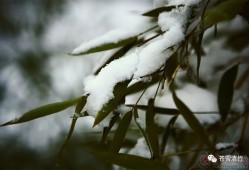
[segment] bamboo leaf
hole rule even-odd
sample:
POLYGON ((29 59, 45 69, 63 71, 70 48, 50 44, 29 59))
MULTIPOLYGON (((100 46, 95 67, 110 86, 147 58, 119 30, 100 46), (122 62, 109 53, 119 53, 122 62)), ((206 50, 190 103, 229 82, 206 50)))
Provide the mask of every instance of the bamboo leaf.
POLYGON ((234 90, 234 85, 237 75, 239 66, 237 64, 225 72, 221 79, 218 92, 218 104, 219 110, 221 117, 222 121, 225 121, 226 118, 230 110, 230 109, 232 102, 234 90))
POLYGON ((19 117, 12 120, 1 125, 1 126, 5 126, 15 124, 26 122, 35 119, 59 112, 66 109, 71 106, 78 103, 81 98, 80 96, 79 98, 77 98, 69 100, 63 102, 59 102, 46 105, 42 106, 24 113, 20 116, 19 117))
POLYGON ((138 115, 138 111, 136 107, 134 107, 133 110, 133 114, 135 122, 140 131, 143 136, 145 140, 151 155, 152 156, 153 156, 151 147, 149 141, 149 140, 146 133, 145 132, 145 131, 140 124, 140 122, 138 120, 139 116, 138 115))
POLYGON ((205 28, 208 28, 213 25, 220 22, 232 19, 236 16, 243 7, 246 1, 244 0, 225 0, 227 1, 223 1, 219 4, 218 5, 207 10, 205 14, 204 25, 205 28))
MULTIPOLYGON (((176 115, 180 114, 178 110, 176 109, 167 108, 157 107, 153 106, 155 107, 153 109, 156 114, 171 115, 176 115)), ((146 105, 137 105, 136 104, 136 108, 142 110, 147 110, 148 108, 148 106, 146 105)), ((126 106, 133 107, 135 106, 135 105, 128 105, 126 106)))
POLYGON ((158 82, 161 78, 161 76, 156 75, 154 76, 153 76, 151 81, 150 82, 146 82, 140 81, 133 84, 127 88, 126 95, 132 94, 143 90, 152 85, 158 82))
POLYGON ((202 53, 202 41, 204 33, 203 29, 199 35, 197 44, 197 48, 195 48, 196 53, 197 57, 197 78, 198 84, 200 83, 199 80, 200 82, 199 77, 199 73, 201 61, 202 53))
MULTIPOLYGON (((166 80, 167 78, 168 84, 168 85, 171 89, 171 83, 178 68, 179 67, 178 56, 177 52, 175 52, 168 60, 167 58, 165 69, 166 69, 165 71, 164 80, 166 80)), ((165 84, 163 81, 163 85, 165 84)))
POLYGON ((163 135, 163 137, 161 147, 161 153, 163 154, 165 150, 167 142, 171 132, 172 132, 173 126, 174 128, 175 121, 176 121, 178 116, 173 116, 170 120, 166 129, 163 135))
POLYGON ((152 156, 153 158, 158 159, 160 155, 159 150, 158 132, 158 128, 154 121, 155 113, 153 107, 154 109, 154 99, 149 99, 148 103, 148 107, 146 113, 146 132, 148 137, 149 143, 151 147, 153 156, 152 156))
MULTIPOLYGON (((104 51, 116 48, 123 46, 124 46, 133 42, 137 39, 137 35, 134 35, 130 37, 126 37, 122 39, 114 40, 116 39, 111 39, 111 37, 110 36, 110 40, 104 40, 107 42, 103 43, 100 41, 102 41, 102 37, 99 37, 99 39, 94 40, 82 45, 72 51, 71 55, 76 56, 88 54, 98 52, 104 51)), ((105 37, 104 39, 106 39, 105 37)))
POLYGON ((58 155, 60 156, 58 157, 61 157, 65 148, 69 142, 69 140, 70 140, 74 130, 76 123, 78 118, 77 117, 73 117, 69 131, 63 144, 62 147, 61 147, 58 155))
POLYGON ((176 106, 179 110, 181 114, 191 128, 200 138, 201 139, 209 146, 211 146, 211 144, 207 135, 206 134, 205 130, 201 124, 198 120, 194 115, 192 111, 177 97, 175 90, 173 90, 173 99, 176 105, 176 106))
POLYGON ((78 116, 84 107, 86 103, 87 97, 87 95, 83 96, 79 99, 79 100, 76 106, 75 113, 77 113, 73 116, 71 124, 69 131, 61 148, 58 155, 59 155, 59 159, 61 157, 65 148, 69 142, 71 138, 76 124, 78 117, 78 116))
POLYGON ((95 119, 93 127, 94 126, 96 126, 98 124, 105 118, 110 114, 110 112, 114 110, 117 105, 119 105, 121 101, 124 97, 126 93, 126 89, 130 81, 131 80, 126 80, 128 81, 121 82, 116 85, 113 92, 114 96, 114 98, 110 100, 107 104, 102 107, 102 108, 98 113, 95 119))
POLYGON ((111 152, 119 152, 120 148, 121 148, 124 141, 125 136, 127 132, 129 126, 132 119, 132 111, 129 111, 129 112, 125 114, 120 123, 115 133, 111 144, 109 150, 111 152))
POLYGON ((84 107, 86 103, 87 99, 87 95, 83 96, 79 99, 79 100, 76 106, 75 113, 80 114, 80 113, 84 107))
POLYGON ((164 170, 168 168, 166 167, 159 162, 157 162, 153 160, 137 156, 133 155, 124 154, 120 153, 100 152, 96 152, 92 154, 97 158, 102 160, 108 163, 116 164, 116 165, 129 169, 154 169, 152 170, 160 169, 164 170))
POLYGON ((94 73, 96 76, 100 71, 101 69, 112 61, 121 57, 125 55, 136 43, 136 41, 133 42, 128 44, 123 47, 117 51, 101 66, 97 69, 96 70, 94 73))
POLYGON ((142 14, 143 16, 154 17, 158 17, 160 13, 164 12, 168 12, 172 10, 173 9, 180 8, 178 7, 182 7, 185 5, 177 5, 177 6, 175 5, 173 6, 166 6, 157 8, 149 11, 142 14))
POLYGON ((102 145, 106 144, 106 140, 108 135, 110 132, 112 128, 115 124, 116 122, 119 118, 119 113, 114 112, 114 115, 111 119, 109 123, 109 126, 108 127, 104 127, 102 135, 101 142, 102 145))

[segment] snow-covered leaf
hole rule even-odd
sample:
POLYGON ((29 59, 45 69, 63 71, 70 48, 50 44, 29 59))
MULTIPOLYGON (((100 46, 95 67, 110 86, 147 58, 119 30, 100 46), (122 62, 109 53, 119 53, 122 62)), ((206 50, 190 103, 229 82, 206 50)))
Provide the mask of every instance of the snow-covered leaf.
POLYGON ((103 67, 104 67, 112 61, 119 58, 123 56, 133 47, 135 43, 132 43, 128 44, 123 47, 117 51, 111 56, 110 56, 108 60, 104 62, 101 66, 98 67, 94 73, 96 75, 100 72, 103 67))
POLYGON ((126 93, 126 89, 130 81, 131 80, 126 80, 126 81, 118 83, 115 87, 114 90, 113 95, 114 93, 114 98, 110 100, 107 104, 105 104, 102 108, 97 114, 94 123, 93 127, 94 126, 98 124, 105 118, 109 115, 111 111, 112 111, 120 104, 126 93))
POLYGON ((21 116, 1 125, 2 126, 6 126, 8 125, 21 123, 29 121, 55 113, 59 112, 66 109, 71 106, 77 104, 82 98, 83 97, 78 97, 80 98, 77 98, 69 100, 63 102, 59 102, 46 105, 42 106, 24 113, 21 116))
POLYGON ((164 12, 168 12, 172 10, 173 9, 178 8, 183 6, 185 5, 176 5, 178 6, 173 5, 175 6, 165 6, 154 9, 146 12, 141 15, 145 16, 154 17, 158 17, 160 13, 164 12))
POLYGON ((244 0, 227 0, 222 2, 216 6, 211 8, 206 11, 204 21, 204 27, 207 28, 219 22, 220 22, 232 19, 235 17, 242 8, 246 1, 244 0))
POLYGON ((152 80, 148 82, 140 81, 133 84, 127 88, 127 93, 126 95, 132 94, 143 90, 152 85, 158 82, 159 82, 159 81, 161 78, 162 77, 158 75, 154 75, 152 78, 152 80))
POLYGON ((125 136, 129 126, 132 119, 132 111, 129 111, 129 112, 125 114, 120 122, 120 123, 117 128, 115 132, 114 136, 109 149, 110 152, 114 152, 115 153, 119 152, 120 148, 121 148, 124 141, 125 136))
POLYGON ((93 155, 97 158, 102 160, 108 163, 112 163, 125 168, 130 169, 160 169, 164 170, 168 168, 166 167, 159 162, 157 162, 153 160, 137 156, 133 155, 126 154, 120 153, 101 152, 100 152, 94 152, 93 155))
POLYGON ((123 46, 131 43, 135 41, 137 38, 138 33, 135 31, 118 30, 114 30, 110 32, 109 32, 98 38, 81 44, 80 46, 76 48, 72 51, 71 55, 82 55, 92 53, 109 50, 115 48, 123 46))
POLYGON ((230 109, 232 102, 234 90, 234 84, 237 76, 238 70, 238 66, 237 64, 225 72, 221 79, 218 92, 218 102, 219 110, 221 117, 221 118, 224 122, 226 118, 230 110, 230 109))

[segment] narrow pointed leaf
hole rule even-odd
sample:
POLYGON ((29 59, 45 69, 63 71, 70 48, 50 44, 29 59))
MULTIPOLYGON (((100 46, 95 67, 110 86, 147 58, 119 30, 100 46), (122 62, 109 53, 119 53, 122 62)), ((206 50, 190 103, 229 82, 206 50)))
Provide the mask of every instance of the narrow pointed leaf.
POLYGON ((201 124, 198 120, 194 115, 192 111, 177 97, 175 90, 173 92, 173 99, 176 105, 176 106, 179 110, 181 114, 195 134, 199 136, 208 146, 211 146, 211 144, 207 135, 206 134, 205 130, 201 124))
POLYGON ((75 113, 77 113, 73 116, 71 124, 69 131, 61 148, 58 155, 59 155, 59 159, 61 157, 65 148, 69 142, 71 138, 76 124, 78 117, 79 113, 80 114, 86 103, 87 95, 83 96, 79 99, 79 100, 76 106, 75 113))
POLYGON ((205 28, 207 28, 217 23, 228 20, 233 19, 239 12, 243 7, 246 1, 247 0, 225 0, 227 1, 223 1, 219 4, 218 5, 207 10, 205 14, 204 25, 205 28))
POLYGON ((59 152, 59 157, 61 157, 65 148, 69 142, 69 140, 70 140, 74 130, 76 123, 78 118, 77 117, 73 117, 69 131, 63 144, 59 152))
POLYGON ((160 169, 164 170, 168 168, 166 167, 159 162, 157 162, 153 160, 137 156, 133 155, 123 154, 119 153, 101 152, 96 152, 92 154, 97 158, 102 160, 108 163, 116 164, 116 165, 129 169, 151 169, 155 170, 160 169))
POLYGON ((119 58, 123 56, 135 45, 136 41, 133 42, 128 44, 123 47, 117 51, 111 56, 110 57, 106 62, 101 65, 103 66, 101 66, 97 69, 96 70, 94 73, 96 76, 100 71, 101 69, 112 61, 119 58))
POLYGON ((146 135, 145 131, 140 124, 140 122, 138 120, 139 116, 138 115, 138 111, 136 107, 134 107, 133 110, 133 114, 135 122, 139 129, 145 140, 151 155, 151 158, 153 156, 152 149, 151 148, 147 134, 146 135))
POLYGON ((120 148, 121 148, 123 143, 129 126, 132 119, 132 111, 129 111, 129 112, 125 114, 120 123, 118 126, 118 127, 114 135, 112 142, 110 146, 109 151, 112 152, 116 153, 119 152, 120 148))
POLYGON ((159 151, 158 131, 158 128, 154 121, 155 113, 153 109, 154 107, 154 99, 149 99, 148 103, 148 107, 146 113, 146 133, 148 137, 149 142, 152 150, 153 156, 153 158, 158 159, 160 154, 159 151))
POLYGON ((83 96, 79 99, 79 100, 76 106, 75 113, 80 114, 80 113, 84 107, 86 103, 87 99, 87 95, 83 96))
POLYGON ((109 123, 109 126, 104 128, 103 131, 101 140, 101 144, 105 145, 106 144, 106 140, 108 136, 108 135, 110 132, 112 128, 115 124, 116 122, 119 118, 119 114, 115 112, 114 111, 114 115, 111 119, 109 123))
POLYGON ((165 150, 167 144, 168 138, 169 140, 170 133, 171 133, 174 126, 175 122, 176 121, 178 116, 173 116, 170 120, 164 133, 163 136, 161 147, 161 154, 163 154, 165 150))
POLYGON ((172 10, 173 9, 175 9, 183 6, 185 5, 177 5, 177 6, 175 5, 173 6, 166 6, 157 8, 144 13, 145 14, 141 14, 144 16, 153 17, 158 17, 160 13, 164 12, 168 12, 172 10))
POLYGON ((33 120, 34 119, 35 119, 59 112, 66 109, 71 106, 78 103, 78 101, 82 98, 80 97, 78 98, 77 98, 69 100, 63 102, 59 102, 46 105, 42 106, 24 113, 20 116, 19 117, 12 120, 0 126, 6 126, 8 125, 21 123, 33 120))
POLYGON ((151 81, 150 82, 146 82, 140 81, 133 84, 127 88, 126 95, 132 94, 138 92, 139 92, 156 83, 161 79, 161 76, 157 75, 153 76, 151 81))
POLYGON ((124 46, 133 42, 136 40, 138 35, 137 35, 133 33, 128 33, 122 30, 116 30, 109 32, 98 38, 88 42, 82 44, 78 47, 72 51, 71 55, 75 55, 75 56, 87 54, 104 51, 112 49, 119 47, 124 46))
POLYGON ((165 75, 166 77, 164 78, 167 78, 168 82, 172 81, 173 75, 174 75, 176 70, 177 70, 177 68, 179 65, 178 58, 178 54, 175 52, 168 60, 167 58, 166 64, 166 68, 165 66, 166 70, 166 75, 165 75))
POLYGON ((197 57, 197 81, 199 84, 199 73, 201 61, 202 53, 202 41, 204 33, 203 29, 199 35, 197 44, 197 48, 195 49, 197 57))
MULTIPOLYGON (((168 108, 157 107, 153 106, 155 107, 153 109, 156 114, 171 115, 176 115, 180 114, 179 111, 180 110, 168 108)), ((136 105, 137 109, 143 110, 147 110, 148 108, 148 106, 146 105, 136 105)), ((134 105, 126 105, 130 107, 134 107, 134 105)))
POLYGON ((221 79, 218 92, 218 104, 219 110, 221 117, 221 118, 224 122, 230 110, 232 102, 234 90, 234 85, 237 75, 238 69, 238 65, 236 65, 234 66, 225 72, 221 79))
POLYGON ((98 124, 105 118, 110 114, 110 112, 114 110, 120 103, 124 97, 126 93, 126 89, 130 81, 131 80, 129 80, 119 83, 115 86, 113 94, 114 94, 114 98, 110 100, 107 104, 102 107, 102 108, 98 113, 95 119, 93 127, 94 126, 98 124))

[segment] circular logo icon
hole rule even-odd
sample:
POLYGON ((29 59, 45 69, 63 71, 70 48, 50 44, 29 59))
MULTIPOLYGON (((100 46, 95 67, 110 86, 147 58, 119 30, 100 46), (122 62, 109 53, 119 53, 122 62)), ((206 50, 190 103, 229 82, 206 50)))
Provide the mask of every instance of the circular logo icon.
POLYGON ((201 168, 217 167, 218 166, 220 162, 219 163, 218 157, 217 155, 209 154, 205 154, 200 156, 199 157, 197 161, 198 166, 201 168))
POLYGON ((208 158, 208 155, 207 154, 205 155, 198 156, 200 157, 197 159, 197 163, 199 167, 203 168, 207 168, 211 166, 211 163, 208 158))

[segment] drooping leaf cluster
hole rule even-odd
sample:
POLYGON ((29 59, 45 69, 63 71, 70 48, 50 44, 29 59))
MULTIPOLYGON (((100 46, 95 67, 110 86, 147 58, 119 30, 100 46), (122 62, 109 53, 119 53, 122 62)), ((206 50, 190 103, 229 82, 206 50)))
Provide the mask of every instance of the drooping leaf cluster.
MULTIPOLYGON (((231 0, 210 2, 206 0, 195 6, 191 6, 192 14, 187 24, 184 41, 179 44, 177 49, 158 70, 150 75, 145 75, 145 77, 150 77, 151 81, 145 82, 139 81, 131 85, 132 79, 117 83, 113 91, 114 97, 106 103, 98 113, 95 118, 94 126, 98 125, 108 116, 113 115, 108 126, 103 128, 101 143, 101 151, 96 150, 92 154, 97 158, 103 160, 109 166, 113 164, 130 169, 167 169, 170 158, 174 156, 180 156, 183 160, 184 164, 190 167, 196 164, 192 161, 197 158, 197 154, 192 154, 193 160, 188 159, 183 155, 189 155, 194 148, 196 153, 206 147, 214 152, 219 152, 215 147, 216 142, 221 140, 225 135, 221 132, 226 129, 237 120, 243 118, 248 114, 249 100, 246 101, 247 109, 242 115, 238 114, 232 114, 231 106, 234 97, 235 87, 240 88, 248 79, 248 62, 247 65, 247 70, 241 77, 237 77, 239 67, 242 62, 236 61, 229 65, 225 66, 224 71, 219 84, 219 88, 217 94, 217 102, 219 110, 212 114, 219 114, 221 118, 219 122, 209 126, 202 125, 196 116, 196 114, 206 114, 200 110, 199 112, 194 112, 177 96, 177 82, 175 82, 175 78, 179 70, 189 73, 192 70, 191 79, 191 83, 201 86, 202 81, 199 76, 199 70, 201 66, 201 60, 205 53, 202 43, 205 31, 214 28, 218 36, 225 36, 236 39, 238 34, 244 35, 245 29, 240 32, 236 30, 231 36, 224 33, 219 33, 217 26, 224 21, 228 22, 239 15, 248 22, 249 3, 245 0, 231 0), (134 104, 130 105, 126 105, 130 109, 123 115, 117 111, 118 106, 125 104, 125 97, 131 94, 140 92, 142 98, 147 89, 154 85, 159 85, 155 97, 149 99, 147 105, 134 104), (119 152, 122 147, 130 148, 134 147, 136 141, 129 136, 133 131, 134 127, 136 135, 144 138, 151 156, 150 158, 146 158, 119 152), (156 107, 155 100, 159 92, 162 88, 167 88, 172 94, 176 109, 160 107, 156 107), (180 115, 183 117, 192 131, 179 130, 173 126, 180 115), (155 121, 156 115, 167 115, 172 117, 165 128, 160 127, 155 121), (193 71, 187 59, 191 56, 191 50, 195 52, 196 57, 197 69, 193 71), (145 114, 145 128, 140 124, 138 111, 145 114), (173 153, 169 153, 165 152, 171 144, 179 152, 173 153), (118 127, 113 131, 115 125, 118 127)), ((77 119, 90 115, 83 110, 87 101, 88 94, 71 100, 45 105, 22 114, 19 118, 14 119, 2 125, 3 126, 25 122, 59 112, 66 109, 71 106, 76 105, 75 113, 73 117, 71 128, 60 153, 62 155, 63 150, 72 135, 75 124, 77 119)), ((154 26, 150 29, 134 36, 129 36, 120 40, 110 40, 106 43, 97 45, 84 51, 72 54, 79 56, 86 54, 104 51, 119 48, 94 74, 98 75, 101 69, 114 60, 123 57, 131 48, 143 45, 152 41, 156 36, 146 39, 140 36, 154 31, 161 35, 157 22, 154 22, 154 26)), ((185 5, 181 5, 160 7, 141 14, 145 17, 149 17, 153 18, 152 22, 157 20, 161 12, 168 12, 185 5)), ((228 42, 229 46, 238 50, 237 44, 232 42, 228 42)), ((245 48, 249 46, 249 41, 244 41, 241 46, 245 48)), ((245 147, 240 139, 241 148, 245 147)))

